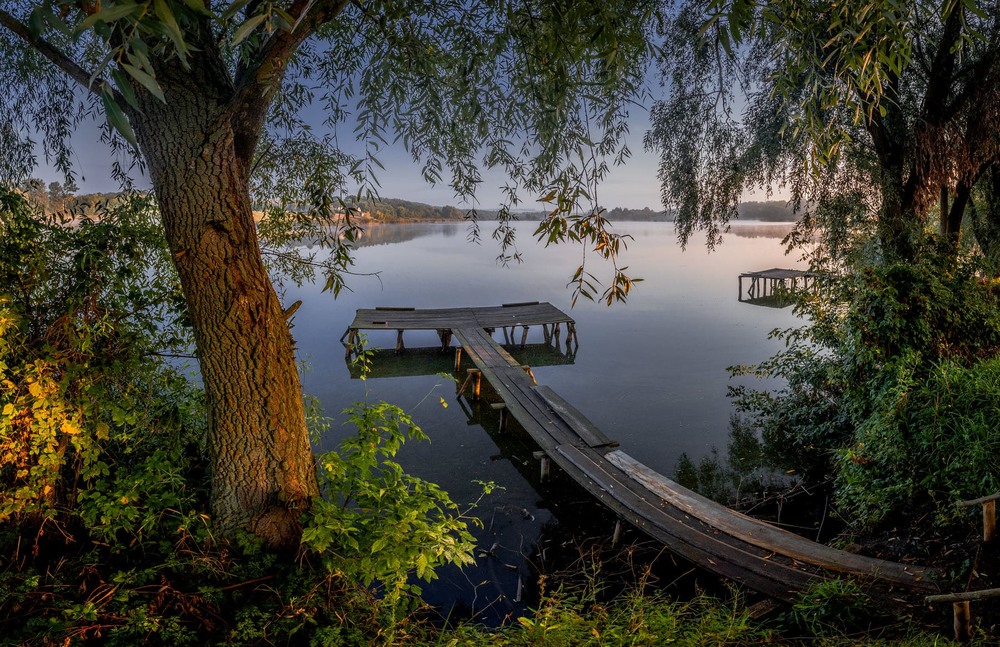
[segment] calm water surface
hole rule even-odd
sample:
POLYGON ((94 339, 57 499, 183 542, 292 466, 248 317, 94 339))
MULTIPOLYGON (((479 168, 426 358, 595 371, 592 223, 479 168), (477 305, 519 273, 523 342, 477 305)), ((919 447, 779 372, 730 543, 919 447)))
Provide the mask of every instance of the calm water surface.
MULTIPOLYGON (((378 273, 378 277, 355 277, 350 283, 353 290, 335 300, 316 286, 288 287, 286 302, 303 299, 292 331, 308 369, 304 376, 305 392, 318 397, 329 414, 335 415, 352 402, 386 400, 409 410, 431 438, 431 443, 409 443, 400 454, 401 462, 415 474, 444 486, 458 503, 474 501, 478 491, 475 480, 493 481, 507 488, 484 501, 476 511, 486 526, 479 534, 480 545, 495 552, 464 573, 448 573, 428 592, 431 599, 447 606, 456 601, 465 609, 494 620, 522 608, 514 602, 518 577, 527 582, 530 562, 537 564, 536 543, 560 521, 560 495, 550 486, 538 484, 531 446, 513 434, 496 434, 497 414, 457 399, 453 383, 435 374, 362 380, 352 379, 338 341, 358 309, 380 306, 451 307, 548 300, 575 318, 580 344, 570 364, 534 367, 535 378, 564 397, 631 455, 670 476, 682 452, 696 461, 716 447, 725 450, 732 408, 726 398, 727 366, 761 361, 778 349, 781 342, 766 339, 769 331, 798 324, 790 309, 764 308, 737 302, 737 277, 740 272, 778 267, 802 267, 796 256, 785 256, 780 240, 788 225, 740 223, 713 254, 695 239, 685 252, 678 247, 671 223, 618 223, 618 230, 635 236, 623 260, 632 275, 644 278, 626 304, 611 307, 582 300, 571 310, 571 290, 565 285, 581 259, 581 247, 563 246, 545 249, 532 240, 530 224, 520 228, 518 241, 525 263, 505 268, 495 264, 496 247, 489 239, 478 245, 467 243, 465 224, 381 225, 356 253, 356 272, 378 273)), ((438 345, 434 332, 407 332, 406 348, 438 345)), ((370 346, 394 348, 395 332, 369 333, 370 346)), ((322 443, 332 449, 351 430, 337 423, 322 443)), ((596 257, 588 259, 588 269, 601 277, 611 276, 596 257)), ((542 342, 541 331, 532 331, 529 342, 542 342)), ((448 360, 427 370, 446 370, 448 360)))

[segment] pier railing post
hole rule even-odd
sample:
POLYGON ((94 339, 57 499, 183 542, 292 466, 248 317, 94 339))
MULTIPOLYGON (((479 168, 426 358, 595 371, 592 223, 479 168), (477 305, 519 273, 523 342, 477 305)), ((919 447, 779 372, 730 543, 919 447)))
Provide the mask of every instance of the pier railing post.
POLYGON ((973 507, 977 505, 982 505, 983 527, 983 542, 988 543, 994 541, 996 537, 996 502, 1000 497, 1000 493, 995 494, 960 502, 956 505, 960 508, 973 507))

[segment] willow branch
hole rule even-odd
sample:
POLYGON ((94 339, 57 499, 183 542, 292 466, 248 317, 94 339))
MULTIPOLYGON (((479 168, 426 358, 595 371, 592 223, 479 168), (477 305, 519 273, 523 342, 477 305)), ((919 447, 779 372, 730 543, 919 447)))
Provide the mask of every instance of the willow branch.
POLYGON ((287 12, 295 21, 291 30, 277 30, 268 37, 247 66, 241 70, 236 82, 236 89, 230 105, 235 116, 234 123, 238 125, 236 136, 237 153, 245 162, 245 167, 249 173, 251 160, 259 139, 273 95, 280 88, 288 63, 299 46, 321 26, 341 13, 349 0, 296 0, 287 12))
POLYGON ((262 45, 253 58, 236 81, 237 93, 234 101, 238 103, 248 98, 257 102, 261 96, 269 96, 280 86, 286 65, 298 47, 319 27, 339 15, 348 4, 347 0, 296 0, 287 12, 295 20, 291 30, 275 30, 262 45))
POLYGON ((63 52, 41 37, 33 34, 29 28, 6 11, 0 9, 0 25, 20 38, 65 73, 79 85, 91 93, 100 96, 100 90, 91 83, 91 75, 79 65, 72 60, 63 52))

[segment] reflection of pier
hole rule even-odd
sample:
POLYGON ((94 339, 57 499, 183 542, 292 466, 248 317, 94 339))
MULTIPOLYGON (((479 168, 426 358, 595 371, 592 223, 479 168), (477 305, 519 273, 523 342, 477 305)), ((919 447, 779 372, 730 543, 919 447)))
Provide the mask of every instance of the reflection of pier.
POLYGON ((791 304, 793 295, 799 292, 814 288, 817 275, 810 271, 776 268, 766 270, 739 274, 739 301, 757 305, 780 308, 791 304), (744 279, 748 280, 748 287, 744 292, 744 279))
MULTIPOLYGON (((673 552, 710 571, 778 599, 791 600, 819 579, 848 575, 881 585, 935 590, 929 569, 865 557, 828 547, 734 511, 701 496, 660 475, 622 451, 577 410, 550 389, 536 384, 530 366, 522 363, 492 338, 496 328, 523 327, 522 344, 530 325, 543 326, 547 344, 558 334, 558 324, 567 325, 568 336, 575 340, 575 328, 571 318, 549 304, 534 303, 490 308, 463 308, 444 310, 361 310, 343 337, 350 356, 361 329, 397 330, 397 350, 402 352, 402 331, 411 328, 437 330, 445 349, 453 336, 459 341, 454 362, 456 373, 461 365, 463 353, 475 366, 467 369, 461 392, 471 385, 473 397, 478 399, 483 378, 494 388, 501 401, 494 405, 505 419, 513 418, 538 444, 543 476, 552 462, 620 517, 666 545, 673 552)), ((508 343, 512 334, 505 330, 508 343)))
MULTIPOLYGON (((453 354, 443 352, 439 347, 430 348, 408 348, 403 354, 391 349, 370 349, 371 363, 367 370, 367 378, 387 378, 448 373, 454 369, 455 359, 453 354)), ((574 354, 572 350, 564 351, 550 343, 528 343, 523 346, 516 344, 505 344, 504 349, 511 354, 516 362, 533 367, 565 365, 574 363, 574 354)), ((346 362, 352 378, 359 378, 362 370, 348 357, 346 362)))

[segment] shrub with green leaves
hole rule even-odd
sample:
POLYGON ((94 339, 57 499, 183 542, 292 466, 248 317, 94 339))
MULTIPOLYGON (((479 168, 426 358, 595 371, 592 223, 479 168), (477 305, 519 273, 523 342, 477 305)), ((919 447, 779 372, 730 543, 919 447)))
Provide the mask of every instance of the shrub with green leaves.
POLYGON ((381 402, 373 405, 357 405, 346 410, 348 422, 357 428, 357 433, 345 440, 340 451, 325 454, 319 459, 324 498, 313 503, 302 537, 303 546, 319 555, 327 569, 368 586, 379 584, 387 602, 393 607, 402 600, 405 593, 420 594, 420 588, 409 581, 411 573, 428 582, 436 577, 435 568, 445 564, 463 565, 472 563, 473 538, 466 523, 479 521, 461 516, 458 506, 438 486, 406 473, 392 458, 406 439, 428 440, 409 415, 396 406, 381 402))
POLYGON ((105 206, 98 220, 58 221, 34 211, 23 198, 12 192, 0 192, 0 383, 0 481, 6 493, 0 504, 0 522, 67 523, 72 516, 105 541, 113 541, 118 532, 142 533, 162 511, 184 507, 182 468, 185 445, 200 443, 198 397, 173 368, 149 355, 183 346, 185 335, 175 324, 180 318, 169 261, 149 197, 128 194, 105 206))
POLYGON ((859 530, 873 530, 878 524, 931 513, 940 524, 958 520, 954 502, 1000 490, 1000 472, 996 459, 1000 441, 1000 302, 995 285, 979 276, 973 262, 929 251, 913 264, 875 264, 828 280, 825 293, 808 297, 803 309, 812 321, 802 329, 783 333, 789 344, 786 350, 756 367, 738 367, 737 373, 786 378, 787 386, 776 394, 736 389, 737 403, 771 446, 795 448, 791 467, 833 471, 839 511, 859 530))
POLYGON ((910 510, 914 501, 930 505, 940 523, 952 522, 960 518, 954 502, 1000 491, 1000 357, 965 366, 952 360, 935 364, 927 374, 918 374, 919 360, 914 354, 900 358, 883 372, 886 383, 874 398, 874 411, 856 427, 853 443, 838 452, 838 496, 866 527, 871 527, 895 512, 910 510))

